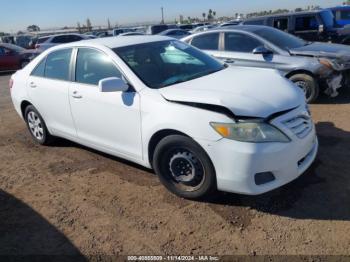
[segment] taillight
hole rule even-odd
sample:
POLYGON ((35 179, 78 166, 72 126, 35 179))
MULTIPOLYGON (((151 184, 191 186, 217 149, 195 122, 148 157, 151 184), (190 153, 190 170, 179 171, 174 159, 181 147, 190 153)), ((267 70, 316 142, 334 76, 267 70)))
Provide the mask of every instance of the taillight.
POLYGON ((14 82, 12 78, 9 80, 9 88, 12 89, 14 82))

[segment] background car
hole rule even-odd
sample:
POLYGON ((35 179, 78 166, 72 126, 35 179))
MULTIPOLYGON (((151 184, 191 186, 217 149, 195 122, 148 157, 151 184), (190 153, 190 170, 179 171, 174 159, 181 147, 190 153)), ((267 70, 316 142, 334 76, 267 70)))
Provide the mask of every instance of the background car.
POLYGON ((164 31, 160 33, 159 34, 159 35, 168 36, 173 38, 180 39, 186 36, 191 35, 191 33, 185 30, 179 29, 169 29, 164 31))
POLYGON ((12 44, 0 43, 0 71, 12 71, 20 69, 26 66, 32 59, 38 55, 38 52, 34 50, 27 50, 21 47, 12 44))
POLYGON ((344 28, 336 24, 332 11, 325 9, 317 10, 300 12, 280 14, 266 16, 247 19, 241 24, 246 25, 264 25, 274 27, 281 30, 295 35, 307 41, 317 41, 326 42, 330 41, 335 43, 350 44, 350 28, 344 28))
POLYGON ((146 34, 153 35, 158 34, 164 31, 169 29, 168 25, 164 24, 159 24, 157 25, 152 25, 148 26, 146 30, 146 34))
POLYGON ((312 102, 317 99, 319 92, 319 82, 329 95, 335 96, 339 87, 344 83, 342 74, 346 69, 350 67, 350 59, 343 62, 340 58, 336 60, 336 56, 342 56, 342 53, 349 55, 350 47, 342 45, 312 44, 294 36, 273 28, 264 26, 236 26, 219 29, 215 29, 187 37, 182 40, 198 48, 203 50, 226 63, 237 66, 259 67, 277 69, 286 77, 294 82, 304 90, 308 102, 312 102), (338 50, 338 54, 326 55, 330 50, 338 50), (338 63, 343 65, 338 67, 338 63))
POLYGON ((332 11, 336 21, 337 25, 342 26, 350 25, 350 5, 347 5, 343 6, 339 6, 330 8, 328 9, 332 11))
POLYGON ((146 35, 144 33, 140 32, 126 32, 128 33, 123 33, 118 36, 135 36, 146 35))
POLYGON ((204 26, 199 26, 189 32, 193 34, 205 31, 216 27, 215 25, 202 25, 204 26))
POLYGON ((54 46, 66 43, 74 42, 83 40, 92 39, 93 37, 89 35, 75 34, 62 34, 58 35, 55 35, 43 37, 40 37, 37 41, 35 48, 41 51, 42 51, 54 46))
POLYGON ((113 29, 111 34, 114 36, 117 36, 123 33, 131 32, 135 31, 131 28, 115 28, 117 29, 113 29))

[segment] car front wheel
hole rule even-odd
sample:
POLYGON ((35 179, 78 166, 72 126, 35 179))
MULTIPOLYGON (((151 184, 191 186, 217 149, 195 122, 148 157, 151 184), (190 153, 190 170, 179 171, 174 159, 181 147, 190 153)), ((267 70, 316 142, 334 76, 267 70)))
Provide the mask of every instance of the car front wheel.
POLYGON ((294 74, 296 75, 292 75, 289 79, 299 87, 302 89, 305 95, 307 103, 311 103, 315 102, 318 97, 319 93, 319 86, 316 79, 313 77, 307 74, 294 74))
POLYGON ((213 165, 209 157, 203 149, 193 139, 179 135, 172 135, 162 139, 156 147, 153 159, 153 167, 161 182, 169 191, 181 197, 189 199, 199 199, 207 196, 216 191, 216 177, 213 165))
POLYGON ((43 119, 39 113, 34 106, 30 105, 26 107, 24 117, 25 115, 25 120, 29 131, 34 141, 42 145, 46 145, 50 144, 53 140, 53 138, 50 134, 43 119))

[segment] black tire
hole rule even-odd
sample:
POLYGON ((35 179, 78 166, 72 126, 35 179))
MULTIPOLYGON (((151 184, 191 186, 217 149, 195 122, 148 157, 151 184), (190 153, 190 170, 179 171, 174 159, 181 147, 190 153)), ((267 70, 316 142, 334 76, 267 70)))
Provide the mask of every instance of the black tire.
POLYGON ((42 117, 40 114, 33 105, 28 105, 25 110, 24 116, 27 127, 34 141, 42 145, 47 145, 51 144, 54 140, 54 137, 50 134, 42 117))
POLYGON ((169 191, 180 197, 191 199, 201 199, 208 196, 216 191, 216 179, 215 170, 211 161, 206 152, 202 149, 200 145, 190 138, 179 135, 172 135, 162 139, 158 144, 155 149, 153 160, 153 167, 161 182, 169 191))
POLYGON ((294 74, 296 75, 292 75, 289 79, 298 86, 303 89, 303 90, 305 94, 307 103, 311 103, 315 102, 319 95, 319 85, 316 79, 313 77, 307 74, 294 74))

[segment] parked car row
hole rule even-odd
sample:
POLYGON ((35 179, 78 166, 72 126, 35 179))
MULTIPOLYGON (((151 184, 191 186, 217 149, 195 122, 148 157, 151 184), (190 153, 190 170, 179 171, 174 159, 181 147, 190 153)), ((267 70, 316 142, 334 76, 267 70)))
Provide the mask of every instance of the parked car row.
POLYGON ((200 49, 230 65, 239 66, 264 68, 277 69, 286 77, 302 88, 305 93, 308 102, 314 102, 318 97, 320 87, 327 94, 333 97, 338 95, 338 88, 349 85, 349 79, 345 78, 350 69, 350 47, 345 45, 340 45, 324 43, 318 43, 308 42, 279 30, 265 26, 234 26, 216 29, 193 35, 187 37, 181 40, 200 49))
MULTIPOLYGON (((211 196, 216 190, 254 195, 272 190, 292 181, 305 172, 315 159, 318 149, 318 141, 315 129, 303 92, 275 70, 245 67, 230 67, 187 43, 163 36, 126 36, 97 39, 55 46, 43 52, 24 68, 13 75, 10 81, 11 96, 15 109, 24 120, 33 139, 39 144, 48 145, 57 137, 62 137, 95 149, 154 169, 162 184, 171 192, 181 197, 195 199, 211 196)), ((220 35, 220 44, 224 36, 220 35)))
POLYGON ((0 72, 8 71, 12 71, 20 69, 26 66, 33 58, 39 54, 40 53, 36 50, 27 50, 21 47, 11 44, 4 43, 0 43, 0 72))

